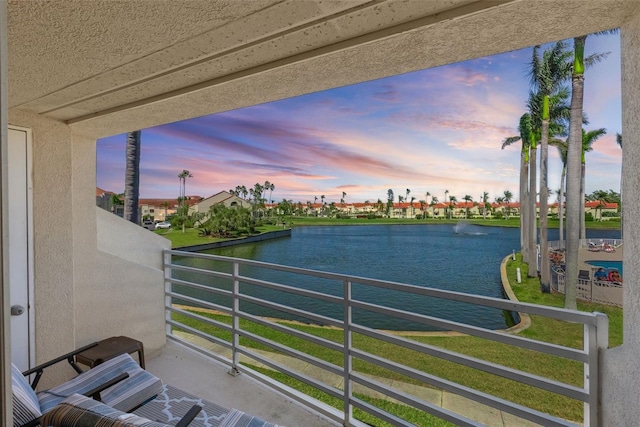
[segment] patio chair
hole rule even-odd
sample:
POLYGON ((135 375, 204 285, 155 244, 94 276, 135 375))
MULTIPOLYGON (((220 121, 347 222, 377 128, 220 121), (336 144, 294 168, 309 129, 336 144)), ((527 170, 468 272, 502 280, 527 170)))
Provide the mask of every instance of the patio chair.
MULTIPOLYGON (((41 418, 41 425, 47 427, 74 427, 78 426, 123 427, 174 427, 166 424, 149 420, 134 414, 119 411, 102 403, 82 395, 74 394, 64 400, 41 418)), ((180 421, 174 426, 177 427, 184 427, 190 424, 192 421, 203 408, 195 404, 180 421)))
POLYGON ((79 353, 93 346, 89 345, 64 355, 21 373, 16 366, 12 364, 12 381, 14 426, 31 426, 38 425, 40 417, 45 414, 69 396, 76 394, 82 394, 98 399, 117 410, 126 411, 132 410, 156 396, 162 389, 162 382, 156 377, 141 368, 130 355, 124 354, 114 358, 85 372, 76 365, 74 357, 79 353), (75 378, 53 388, 35 393, 35 389, 45 369, 64 360, 68 361, 79 374, 75 378), (30 385, 26 377, 35 373, 34 381, 30 385))

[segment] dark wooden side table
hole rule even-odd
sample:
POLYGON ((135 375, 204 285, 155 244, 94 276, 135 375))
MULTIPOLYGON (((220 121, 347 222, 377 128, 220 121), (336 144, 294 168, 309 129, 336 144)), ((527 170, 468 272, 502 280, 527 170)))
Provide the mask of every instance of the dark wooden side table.
POLYGON ((138 360, 141 368, 145 368, 143 343, 131 338, 123 336, 118 336, 105 339, 98 342, 96 346, 76 355, 76 362, 88 366, 92 368, 106 361, 124 353, 132 354, 138 352, 138 360))

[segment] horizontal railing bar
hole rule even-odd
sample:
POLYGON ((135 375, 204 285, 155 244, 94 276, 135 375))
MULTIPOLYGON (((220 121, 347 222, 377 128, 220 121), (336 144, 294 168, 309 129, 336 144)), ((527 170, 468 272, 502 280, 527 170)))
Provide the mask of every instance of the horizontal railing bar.
POLYGON ((213 277, 225 279, 230 279, 232 274, 217 271, 188 266, 181 265, 177 264, 170 264, 171 269, 174 270, 184 271, 213 277))
POLYGON ((305 340, 322 346, 326 348, 340 352, 344 351, 343 345, 314 335, 273 322, 244 312, 239 312, 238 316, 242 318, 276 330, 305 340))
POLYGON ((394 426, 398 426, 415 427, 415 424, 409 422, 372 405, 365 401, 353 397, 350 401, 353 406, 382 420, 394 426))
POLYGON ((350 281, 354 283, 403 291, 421 295, 491 307, 511 311, 523 312, 571 322, 587 324, 596 324, 592 313, 575 311, 527 303, 515 302, 508 300, 439 289, 406 284, 401 283, 321 271, 244 259, 205 254, 196 254, 188 252, 169 250, 165 250, 165 253, 188 257, 196 257, 241 264, 273 270, 296 273, 340 281, 350 281))
POLYGON ((168 296, 182 300, 186 302, 190 302, 197 305, 192 307, 197 310, 199 308, 214 310, 223 312, 225 314, 231 315, 233 311, 228 308, 217 304, 208 302, 197 298, 191 297, 173 292, 165 292, 165 296, 168 296))
POLYGON ((207 293, 217 294, 231 297, 231 292, 227 290, 219 288, 208 286, 203 285, 191 282, 178 279, 171 279, 167 280, 172 284, 180 285, 195 289, 200 290, 207 293))
MULTIPOLYGON (((566 422, 552 416, 497 397, 459 384, 433 375, 418 371, 412 368, 398 365, 394 363, 389 363, 377 356, 372 355, 368 355, 362 359, 391 370, 395 365, 396 371, 408 377, 422 380, 424 382, 446 391, 468 398, 486 406, 489 406, 538 423, 545 426, 566 426, 566 422)), ((359 383, 366 383, 371 380, 355 372, 350 375, 352 380, 359 383)))
POLYGON ((344 377, 344 371, 342 367, 335 365, 313 356, 307 355, 307 354, 276 342, 259 336, 244 330, 240 330, 238 334, 266 346, 279 351, 287 355, 298 359, 325 370, 341 377, 344 377))
POLYGON ((228 349, 231 349, 232 345, 226 341, 202 332, 198 330, 178 322, 171 320, 167 320, 166 323, 189 332, 190 333, 211 342, 222 346, 228 349))
POLYGON ((378 392, 428 413, 435 415, 444 420, 454 423, 458 426, 482 426, 484 425, 461 415, 448 410, 440 406, 418 399, 413 396, 390 387, 386 384, 381 383, 361 375, 357 375, 358 383, 378 392))
POLYGON ((208 325, 213 326, 228 332, 232 331, 231 325, 226 324, 210 318, 194 313, 181 309, 174 307, 166 307, 167 310, 174 313, 178 313, 182 315, 204 323, 208 325))
POLYGON ((245 347, 239 347, 237 351, 277 371, 290 376, 308 385, 312 386, 329 395, 341 399, 343 398, 342 391, 318 381, 311 377, 293 370, 257 353, 251 351, 245 347))
MULTIPOLYGON (((380 339, 386 342, 423 353, 475 369, 516 381, 548 391, 566 396, 577 400, 586 401, 589 395, 584 389, 536 375, 454 352, 404 338, 400 337, 377 333, 371 329, 354 325, 353 332, 357 332, 370 337, 380 339)), ((357 349, 352 349, 351 353, 354 357, 358 357, 369 354, 357 349)))
MULTIPOLYGON (((585 402, 589 399, 589 394, 584 389, 535 375, 476 359, 460 355, 454 355, 452 358, 442 358, 445 360, 482 371, 524 384, 585 402)), ((355 357, 377 364, 371 357, 373 354, 356 349, 351 349, 351 354, 355 357)), ((401 365, 388 359, 384 359, 388 364, 387 368, 395 372, 406 374, 405 365, 401 365)), ((420 379, 412 376, 410 376, 415 379, 420 379)))
POLYGON ((575 311, 570 311, 566 309, 512 301, 507 299, 497 298, 452 291, 388 281, 384 281, 366 278, 349 278, 355 283, 389 289, 437 298, 479 305, 508 311, 523 312, 530 314, 543 316, 570 322, 586 324, 593 324, 595 321, 592 313, 575 311))
POLYGON ((343 323, 332 318, 312 313, 302 310, 276 303, 264 300, 243 294, 238 296, 239 299, 259 305, 299 316, 317 321, 320 325, 325 324, 338 327, 342 326, 343 323))
POLYGON ((336 296, 315 291, 313 291, 281 284, 257 279, 250 278, 246 276, 238 276, 237 279, 243 283, 251 284, 293 294, 309 297, 331 302, 342 304, 344 300, 343 297, 336 296))
POLYGON ((353 307, 361 308, 366 310, 393 316, 419 323, 426 324, 471 335, 519 347, 541 352, 585 363, 588 363, 588 356, 583 350, 573 349, 549 343, 541 342, 513 335, 451 321, 391 308, 383 307, 373 304, 353 300, 351 303, 353 307))

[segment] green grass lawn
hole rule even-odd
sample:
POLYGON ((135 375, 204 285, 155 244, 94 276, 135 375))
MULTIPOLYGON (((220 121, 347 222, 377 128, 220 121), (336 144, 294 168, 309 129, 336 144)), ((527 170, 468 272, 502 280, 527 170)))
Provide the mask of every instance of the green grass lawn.
MULTIPOLYGON (((355 334, 352 339, 354 347, 392 360, 433 375, 566 419, 581 422, 583 415, 583 406, 581 402, 560 396, 480 371, 409 350, 381 341, 355 334)), ((580 363, 471 336, 411 336, 407 338, 542 376, 577 386, 583 385, 583 367, 580 363)), ((531 327, 520 333, 524 337, 576 348, 582 348, 582 325, 568 323, 533 315, 531 327)), ((242 319, 241 328, 339 366, 343 365, 343 355, 302 339, 289 336, 242 319)), ((521 284, 515 284, 516 267, 520 267, 526 278, 526 265, 521 264, 519 255, 515 261, 510 262, 507 269, 515 293, 521 301, 558 307, 563 305, 563 296, 540 293, 538 279, 527 279, 521 284)), ((597 311, 606 313, 610 320, 610 341, 612 347, 622 344, 622 309, 596 304, 580 304, 578 309, 585 311, 597 311)), ((424 386, 424 384, 355 358, 354 369, 360 372, 424 386)), ((343 334, 340 330, 283 322, 291 327, 339 343, 343 341, 343 334)), ((175 315, 176 320, 226 340, 230 340, 230 333, 183 316, 175 315)), ((273 350, 242 337, 241 344, 249 347, 266 350, 273 350)), ((231 320, 229 316, 205 313, 204 315, 229 324, 231 320)), ((299 384, 299 390, 304 391, 310 387, 299 384)))

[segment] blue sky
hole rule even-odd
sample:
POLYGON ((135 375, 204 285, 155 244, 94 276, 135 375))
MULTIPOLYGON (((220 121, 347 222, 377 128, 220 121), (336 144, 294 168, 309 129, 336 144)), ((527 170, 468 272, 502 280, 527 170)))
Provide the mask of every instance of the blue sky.
MULTIPOLYGON (((445 189, 460 200, 467 194, 477 201, 486 190, 492 200, 509 189, 518 199, 519 162, 520 144, 501 150, 502 140, 516 134, 519 118, 525 111, 529 88, 527 68, 532 53, 530 48, 416 72, 142 130, 140 198, 177 198, 179 191, 178 174, 185 168, 194 175, 186 183, 186 194, 206 196, 241 185, 249 187, 268 180, 276 185, 271 199, 280 202, 283 198, 305 202, 325 194, 327 202, 338 201, 346 191, 346 202, 386 200, 388 188, 403 196, 408 188, 417 201, 425 198, 426 191, 444 201, 445 189)), ((619 35, 588 36, 586 52, 611 52, 607 59, 586 71, 584 107, 590 122, 584 129, 606 128, 607 134, 596 142, 587 157, 586 193, 599 189, 619 191, 621 151, 615 142, 615 134, 621 131, 620 58, 619 35)), ((120 193, 124 188, 126 134, 100 139, 97 146, 97 187, 120 193)), ((559 188, 561 165, 555 148, 550 146, 549 181, 552 190, 559 188)))

